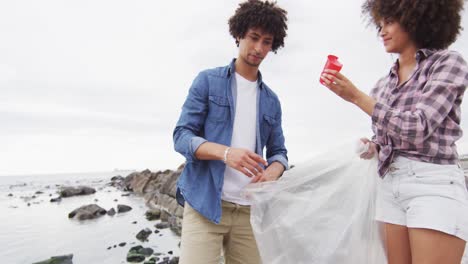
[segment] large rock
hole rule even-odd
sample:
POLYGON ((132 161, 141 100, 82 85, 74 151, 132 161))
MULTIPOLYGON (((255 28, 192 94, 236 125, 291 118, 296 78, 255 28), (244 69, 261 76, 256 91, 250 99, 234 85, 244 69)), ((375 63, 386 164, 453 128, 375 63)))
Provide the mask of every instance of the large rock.
POLYGON ((147 258, 142 254, 134 253, 129 252, 127 255, 127 262, 134 263, 138 263, 143 261, 147 258))
POLYGON ((171 214, 166 210, 164 210, 161 212, 161 216, 160 218, 162 222, 168 222, 169 218, 173 215, 171 214))
POLYGON ((112 176, 111 181, 122 181, 126 178, 122 177, 124 176, 118 175, 113 177, 112 176))
POLYGON ((53 198, 49 201, 51 202, 60 202, 62 199, 60 196, 59 197, 53 198))
POLYGON ((116 212, 114 208, 111 208, 111 209, 107 211, 107 214, 110 216, 112 216, 116 214, 116 212))
POLYGON ((73 264, 72 258, 73 260, 73 254, 68 254, 70 255, 59 256, 55 256, 50 258, 50 259, 38 262, 32 263, 35 264, 73 264))
POLYGON ((128 211, 132 210, 132 207, 128 206, 129 205, 118 204, 117 207, 117 212, 120 213, 128 212, 128 211))
MULTIPOLYGON (((161 211, 160 219, 163 221, 167 221, 174 216, 178 219, 171 219, 171 228, 175 233, 180 234, 183 212, 183 207, 178 204, 175 198, 176 196, 176 183, 184 167, 182 164, 176 171, 167 170, 165 171, 151 172, 149 169, 141 172, 134 172, 126 177, 122 185, 124 190, 132 191, 137 194, 145 197, 148 208, 161 211)), ((153 219, 153 216, 146 216, 150 219, 153 219)))
POLYGON ((97 191, 95 189, 90 187, 84 186, 80 186, 76 187, 62 187, 59 192, 61 197, 69 197, 81 195, 86 195, 93 194, 97 191))
POLYGON ((153 173, 149 170, 145 170, 141 172, 136 172, 131 174, 127 176, 124 182, 124 189, 127 190, 132 191, 140 195, 142 195, 152 190, 147 190, 147 187, 149 183, 153 181, 154 182, 156 181, 158 177, 158 173, 153 173))
POLYGON ((177 200, 169 195, 160 193, 159 191, 155 191, 155 192, 146 195, 145 197, 147 201, 147 205, 151 208, 158 208, 169 213, 170 215, 174 215, 181 218, 183 217, 183 207, 178 204, 177 200))
POLYGON ((182 219, 178 217, 174 216, 171 216, 168 221, 170 226, 170 229, 179 236, 181 236, 182 228, 182 219))
POLYGON ((153 234, 152 233, 152 231, 148 228, 144 228, 146 229, 141 230, 136 236, 137 239, 143 242, 148 240, 149 235, 153 234))
POLYGON ((159 229, 165 229, 170 227, 170 226, 169 222, 161 222, 155 225, 155 227, 159 229))
POLYGON ((79 220, 83 220, 92 219, 99 217, 107 213, 108 212, 104 209, 95 204, 88 204, 90 205, 85 205, 72 211, 68 216, 70 218, 74 218, 79 220))
POLYGON ((127 176, 124 181, 124 189, 133 191, 138 194, 143 195, 157 191, 163 194, 167 194, 174 198, 175 198, 176 194, 176 183, 179 176, 182 171, 182 168, 180 168, 176 171, 166 170, 164 171, 152 172, 149 170, 145 170, 141 172, 135 172, 127 176))
POLYGON ((141 262, 145 260, 147 256, 151 256, 149 255, 153 254, 154 250, 150 248, 144 248, 140 245, 138 246, 132 247, 127 254, 127 261, 130 262, 141 262))
POLYGON ((156 257, 154 257, 150 258, 151 259, 145 261, 143 264, 157 264, 157 259, 159 259, 158 257, 156 260, 156 257))
POLYGON ((111 178, 111 182, 107 184, 107 185, 122 189, 123 189, 123 185, 124 185, 125 178, 119 175, 115 176, 111 178))
POLYGON ((169 262, 169 264, 178 264, 179 262, 179 257, 173 257, 169 262))
POLYGON ((148 210, 145 214, 146 218, 148 221, 157 220, 160 218, 161 214, 161 210, 159 209, 150 209, 152 210, 148 210))

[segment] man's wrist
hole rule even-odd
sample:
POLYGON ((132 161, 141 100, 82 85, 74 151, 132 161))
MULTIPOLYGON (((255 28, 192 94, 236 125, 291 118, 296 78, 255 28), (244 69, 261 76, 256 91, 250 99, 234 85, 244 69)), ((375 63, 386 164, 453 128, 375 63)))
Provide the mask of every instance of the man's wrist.
POLYGON ((277 161, 273 161, 267 168, 266 170, 268 170, 270 174, 270 175, 274 175, 275 179, 279 179, 282 175, 284 171, 285 171, 284 166, 281 162, 277 161))
POLYGON ((231 149, 232 148, 228 147, 224 150, 223 155, 223 161, 226 165, 227 162, 229 153, 231 149))

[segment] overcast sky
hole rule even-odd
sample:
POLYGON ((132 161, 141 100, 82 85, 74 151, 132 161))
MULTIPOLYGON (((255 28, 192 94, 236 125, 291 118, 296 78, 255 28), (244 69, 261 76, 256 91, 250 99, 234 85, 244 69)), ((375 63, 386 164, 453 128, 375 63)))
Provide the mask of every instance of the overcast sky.
MULTIPOLYGON (((226 65, 238 54, 234 41, 229 34, 227 22, 240 1, 228 0, 178 1, 124 1, 118 0, 44 1, 24 0, 14 1, 0 0, 0 175, 63 172, 109 171, 115 169, 149 169, 153 170, 174 169, 185 160, 173 150, 172 132, 193 78, 203 69, 226 65)), ((367 93, 379 78, 387 73, 396 56, 386 53, 373 27, 367 27, 360 14, 360 1, 331 0, 327 1, 279 0, 278 4, 288 10, 289 28, 285 47, 276 54, 270 53, 260 67, 266 83, 280 96, 283 109, 283 125, 291 163, 299 162, 340 143, 364 136, 371 136, 370 119, 354 106, 343 101, 319 84, 318 79, 327 54, 336 54, 344 65, 342 72, 367 93)), ((452 48, 468 59, 468 33, 464 31, 452 48)), ((466 101, 462 106, 463 116, 462 127, 468 132, 468 109, 466 101)), ((468 136, 459 141, 459 153, 468 153, 468 136)), ((468 30, 467 16, 465 11, 463 25, 468 30)))

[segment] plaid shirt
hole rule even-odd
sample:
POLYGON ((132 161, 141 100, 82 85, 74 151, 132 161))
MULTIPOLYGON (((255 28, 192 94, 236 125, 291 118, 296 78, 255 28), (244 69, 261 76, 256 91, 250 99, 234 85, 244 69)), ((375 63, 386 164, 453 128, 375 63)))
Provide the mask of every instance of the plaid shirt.
POLYGON ((460 54, 446 50, 435 50, 421 49, 416 54, 417 67, 407 81, 399 85, 398 69, 399 65, 397 60, 389 74, 378 81, 375 87, 369 95, 377 101, 372 116, 373 141, 380 146, 378 171, 381 178, 385 175, 395 156, 403 156, 410 159, 437 164, 455 164, 459 161, 455 143, 462 135, 462 130, 460 126, 461 111, 460 107, 465 89, 468 85, 468 67, 460 54))

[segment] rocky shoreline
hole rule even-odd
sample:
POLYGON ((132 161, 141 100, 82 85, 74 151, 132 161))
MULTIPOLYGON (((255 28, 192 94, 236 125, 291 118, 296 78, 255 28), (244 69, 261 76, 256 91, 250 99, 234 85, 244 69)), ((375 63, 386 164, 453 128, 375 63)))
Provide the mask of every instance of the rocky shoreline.
POLYGON ((132 173, 126 177, 117 176, 112 178, 110 185, 119 188, 124 191, 131 192, 144 197, 148 207, 155 212, 160 211, 160 218, 163 223, 167 223, 168 227, 178 235, 180 236, 182 228, 183 207, 178 204, 176 200, 176 186, 177 180, 181 173, 184 167, 182 164, 176 171, 169 170, 154 172, 147 170, 132 173))
MULTIPOLYGON (((178 204, 176 200, 176 183, 184 167, 182 164, 176 171, 169 170, 153 172, 147 169, 141 172, 134 172, 125 177, 119 176, 112 177, 109 185, 117 188, 125 192, 129 192, 139 196, 143 196, 149 209, 146 213, 146 217, 148 221, 161 220, 161 222, 155 225, 156 229, 154 233, 159 233, 159 229, 169 228, 180 237, 182 228, 183 207, 178 204)), ((141 262, 145 261, 144 264, 177 264, 179 261, 179 257, 164 257, 160 263, 160 253, 153 254, 154 250, 150 248, 145 248, 141 246, 136 246, 131 248, 127 256, 127 262, 141 262)), ((137 239, 143 242, 153 233, 152 229, 147 228, 140 231, 136 236, 137 239)), ((172 251, 167 253, 172 255, 172 251)))
MULTIPOLYGON (((124 261, 132 263, 155 264, 175 264, 179 262, 179 256, 174 256, 173 249, 166 252, 157 252, 158 248, 145 247, 143 243, 147 242, 150 235, 156 235, 161 236, 167 232, 160 233, 164 229, 170 229, 178 238, 180 248, 180 238, 182 227, 183 206, 178 205, 176 198, 176 183, 179 176, 183 169, 183 165, 174 171, 169 170, 154 172, 147 170, 139 172, 134 172, 125 177, 119 175, 111 178, 109 182, 103 181, 97 191, 94 187, 78 185, 76 186, 48 186, 44 187, 53 191, 56 187, 58 196, 54 196, 52 192, 49 195, 49 202, 59 205, 65 199, 76 196, 86 196, 91 195, 109 188, 115 188, 118 193, 121 192, 120 196, 135 196, 142 197, 147 208, 146 213, 141 217, 145 217, 147 221, 155 221, 151 228, 147 227, 139 231, 135 237, 141 244, 134 242, 129 243, 125 242, 121 242, 107 247, 107 250, 131 245, 124 261)), ((94 199, 95 203, 85 204, 68 213, 68 219, 75 221, 87 221, 93 219, 99 218, 105 215, 112 217, 117 214, 128 214, 133 208, 120 202, 114 207, 107 210, 98 205, 98 199, 94 199)), ((33 263, 35 264, 73 264, 73 255, 69 252, 63 252, 67 255, 58 256, 54 256, 46 260, 33 263)), ((43 192, 37 191, 33 196, 21 196, 20 198, 30 206, 44 202, 44 200, 32 202, 40 197, 43 192)), ((6 196, 13 199, 15 195, 10 193, 6 196)), ((11 190, 18 186, 10 186, 11 190)), ((118 203, 118 198, 113 201, 118 203)), ((137 224, 136 220, 131 224, 137 224)))

